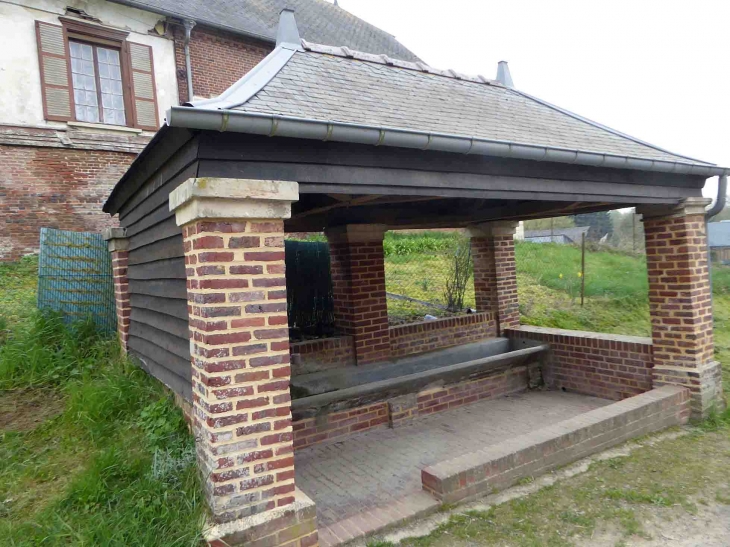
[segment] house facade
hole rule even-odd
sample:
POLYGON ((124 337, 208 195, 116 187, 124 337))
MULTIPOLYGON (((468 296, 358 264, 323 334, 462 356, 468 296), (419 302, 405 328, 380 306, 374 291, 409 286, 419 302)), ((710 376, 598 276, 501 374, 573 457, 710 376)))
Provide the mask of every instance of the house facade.
MULTIPOLYGON (((0 260, 12 260, 37 251, 41 226, 80 231, 98 231, 117 222, 101 211, 101 205, 113 186, 163 122, 167 110, 192 98, 212 98, 226 89, 274 50, 277 20, 283 1, 222 3, 213 9, 204 2, 129 2, 49 0, 21 0, 15 3, 0 1, 0 32, 13 47, 0 51, 0 161, 8 167, 0 181, 0 260)), ((346 43, 357 49, 413 59, 417 58, 388 34, 323 0, 298 0, 293 3, 304 21, 303 34, 324 43, 346 43)))

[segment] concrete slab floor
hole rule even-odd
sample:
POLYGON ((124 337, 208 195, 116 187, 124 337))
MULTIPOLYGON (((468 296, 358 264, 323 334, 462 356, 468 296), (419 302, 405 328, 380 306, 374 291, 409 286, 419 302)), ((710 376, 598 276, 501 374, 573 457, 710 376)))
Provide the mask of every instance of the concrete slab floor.
POLYGON ((495 444, 606 405, 613 401, 558 391, 535 391, 481 402, 422 418, 411 424, 394 429, 379 429, 352 436, 342 441, 310 447, 295 452, 296 485, 316 502, 319 530, 374 508, 386 506, 404 498, 421 492, 421 468, 495 444))

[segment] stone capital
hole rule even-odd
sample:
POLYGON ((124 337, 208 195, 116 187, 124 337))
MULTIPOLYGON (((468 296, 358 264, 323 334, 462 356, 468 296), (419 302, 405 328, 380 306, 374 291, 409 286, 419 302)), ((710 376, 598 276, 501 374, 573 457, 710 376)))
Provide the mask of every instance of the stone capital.
POLYGON ((519 222, 517 221, 495 221, 479 224, 471 225, 467 227, 467 232, 469 236, 473 238, 499 236, 513 236, 516 232, 519 222))
POLYGON ((325 228, 325 234, 330 243, 352 243, 375 242, 382 242, 387 226, 383 224, 354 224, 330 227, 325 228))
POLYGON ((706 207, 712 203, 712 198, 698 197, 686 197, 677 204, 653 205, 645 205, 636 208, 636 212, 643 215, 644 218, 657 218, 662 217, 673 218, 691 215, 706 215, 706 207))
POLYGON ((217 178, 190 178, 169 194, 169 209, 175 212, 177 225, 182 226, 201 219, 286 219, 291 217, 291 203, 299 200, 298 183, 289 181, 217 178))
POLYGON ((128 250, 129 246, 129 241, 126 235, 126 229, 119 227, 107 227, 102 232, 102 236, 104 240, 108 242, 108 250, 111 252, 128 250))

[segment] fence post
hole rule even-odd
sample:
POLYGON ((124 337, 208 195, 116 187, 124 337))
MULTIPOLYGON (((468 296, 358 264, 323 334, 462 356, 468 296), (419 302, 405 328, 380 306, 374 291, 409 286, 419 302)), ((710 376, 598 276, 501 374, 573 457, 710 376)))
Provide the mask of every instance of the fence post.
POLYGON ((582 233, 581 256, 581 307, 585 306, 584 305, 585 285, 585 261, 586 241, 585 232, 582 233))

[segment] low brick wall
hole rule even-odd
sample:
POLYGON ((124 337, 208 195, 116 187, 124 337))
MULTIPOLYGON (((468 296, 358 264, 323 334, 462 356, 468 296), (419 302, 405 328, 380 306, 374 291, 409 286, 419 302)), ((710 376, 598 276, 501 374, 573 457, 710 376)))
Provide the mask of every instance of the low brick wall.
POLYGON ((523 325, 516 329, 509 329, 504 333, 511 339, 549 344, 551 348, 550 355, 542 370, 544 382, 551 388, 566 390, 613 400, 620 400, 652 390, 652 374, 653 360, 651 339, 647 338, 558 329, 523 325))
POLYGON ((355 359, 353 340, 352 336, 339 336, 291 343, 290 348, 292 359, 292 375, 296 376, 317 371, 354 365, 355 359))
POLYGON ((492 313, 485 312, 440 319, 432 321, 426 321, 410 324, 390 327, 390 349, 391 357, 396 358, 462 344, 466 344, 496 336, 496 322, 492 313))
POLYGON ((305 419, 293 422, 294 449, 302 448, 344 436, 353 433, 387 425, 389 420, 387 402, 380 402, 374 404, 355 408, 347 410, 305 419))
POLYGON ((346 435, 379 427, 399 427, 418 417, 459 407, 478 401, 519 392, 527 389, 528 378, 527 365, 512 368, 504 369, 497 373, 486 377, 441 387, 431 388, 385 401, 350 409, 298 420, 293 422, 293 438, 294 448, 298 449, 339 438, 346 435))
POLYGON ((690 413, 689 390, 678 386, 665 386, 581 415, 554 425, 510 440, 485 449, 436 464, 422 470, 423 488, 444 503, 453 503, 508 487, 525 477, 538 475, 636 437, 660 430, 670 426, 686 423, 690 413))

